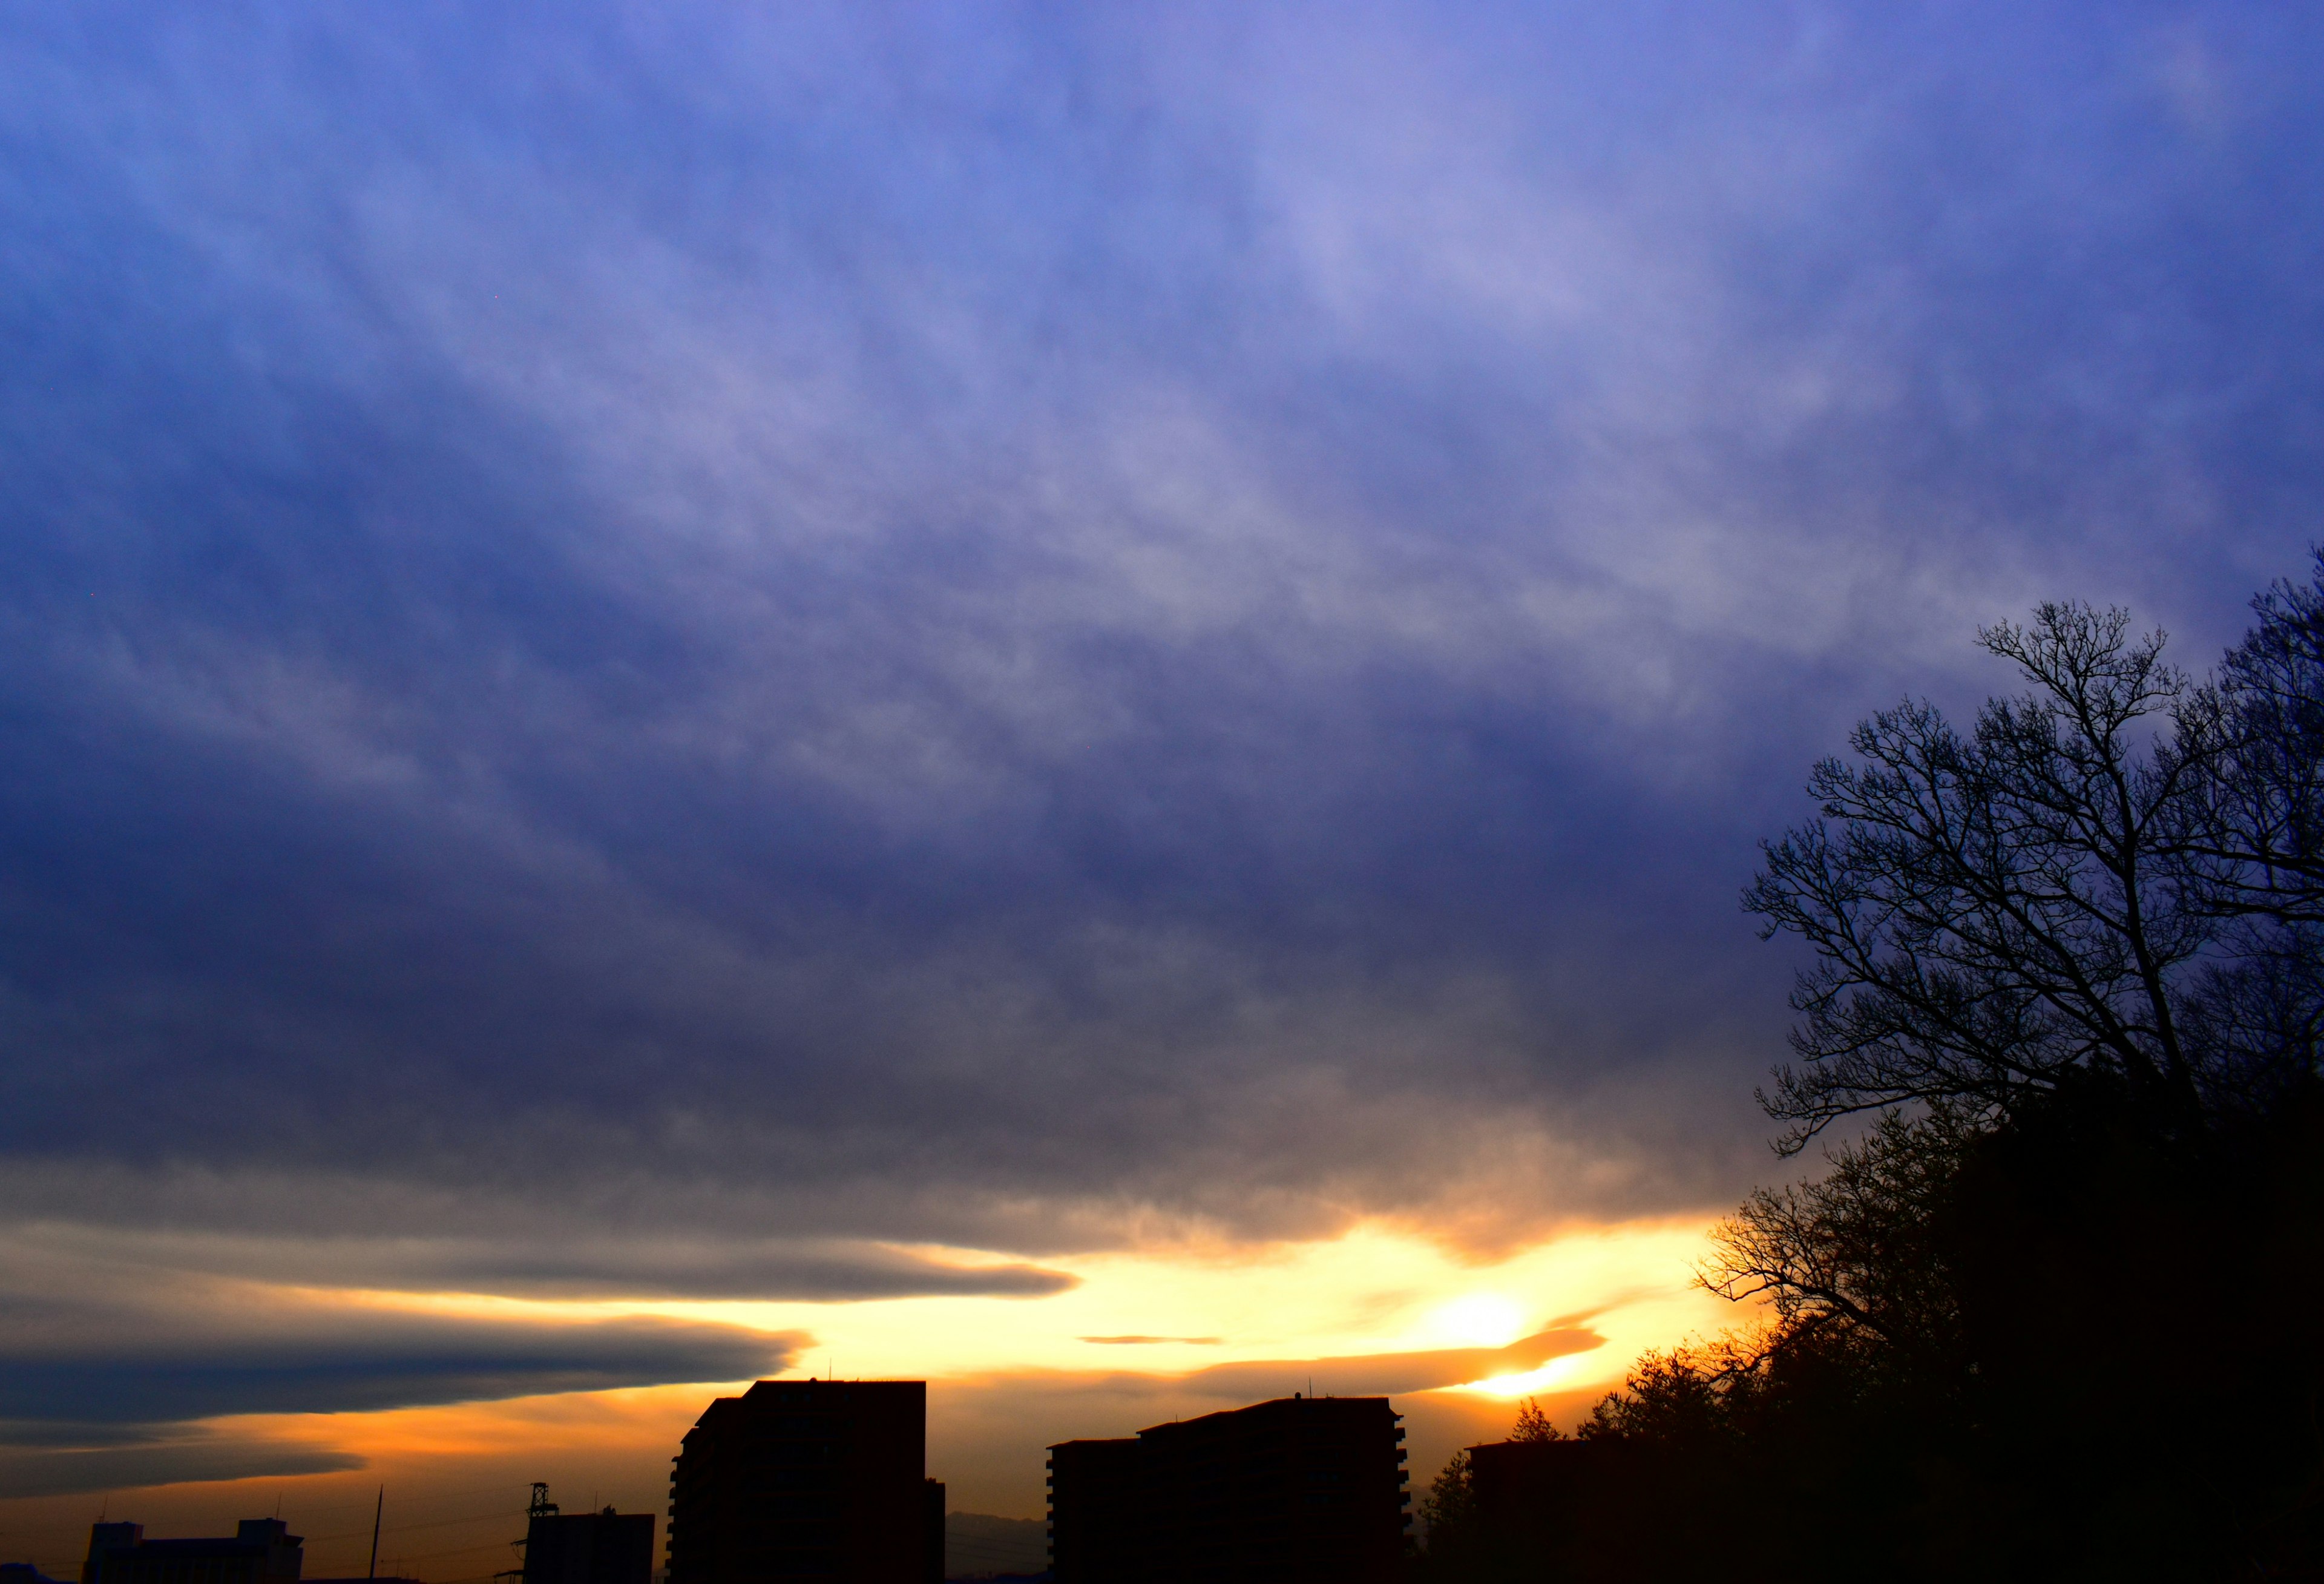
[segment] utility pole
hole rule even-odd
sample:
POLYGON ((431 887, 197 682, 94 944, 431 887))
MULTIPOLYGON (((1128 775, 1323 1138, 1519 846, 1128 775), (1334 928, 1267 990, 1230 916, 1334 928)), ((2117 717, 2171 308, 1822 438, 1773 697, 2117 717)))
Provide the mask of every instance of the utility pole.
POLYGON ((374 1529, 371 1548, 370 1560, 366 1576, 367 1579, 376 1579, 376 1567, 381 1531, 381 1520, 383 1514, 383 1483, 380 1487, 375 1506, 374 1529))

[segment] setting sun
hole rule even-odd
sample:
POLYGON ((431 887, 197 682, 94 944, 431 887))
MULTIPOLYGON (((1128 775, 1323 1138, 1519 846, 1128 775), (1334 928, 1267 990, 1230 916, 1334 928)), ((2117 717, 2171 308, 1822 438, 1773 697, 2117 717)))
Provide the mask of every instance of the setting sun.
POLYGON ((1453 1340, 1482 1346, 1504 1346, 1524 1333, 1524 1315, 1518 1305, 1509 1298, 1493 1294, 1472 1294, 1439 1307, 1432 1316, 1433 1324, 1453 1340))

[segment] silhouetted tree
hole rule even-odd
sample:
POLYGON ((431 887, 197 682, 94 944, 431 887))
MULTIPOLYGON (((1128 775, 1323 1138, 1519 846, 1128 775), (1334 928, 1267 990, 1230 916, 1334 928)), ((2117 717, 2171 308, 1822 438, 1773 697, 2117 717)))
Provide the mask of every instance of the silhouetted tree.
MULTIPOLYGON (((1460 1584, 1537 1575, 1526 1558, 1510 1554, 1507 1547, 1490 1544, 1481 1527, 1471 1453, 1465 1448, 1455 1452, 1416 1504, 1425 1536, 1425 1548, 1415 1559, 1414 1575, 1420 1579, 1456 1581, 1460 1584)), ((1508 1440, 1524 1442, 1563 1441, 1566 1438, 1531 1398, 1523 1401, 1508 1440)))
POLYGON ((1521 1403, 1516 1421, 1508 1440, 1519 1442, 1555 1441, 1565 1439, 1564 1433, 1557 1429, 1540 1408, 1535 1399, 1527 1398, 1521 1403))
POLYGON ((1468 1450, 1462 1449, 1455 1451, 1416 1505, 1429 1551, 1439 1555, 1457 1549, 1473 1520, 1474 1500, 1468 1450))
POLYGON ((1890 1346, 1942 1349, 1959 1327, 1950 1269, 1935 1229, 1972 1134, 1959 1112, 1941 1102, 1913 1120, 1889 1111, 1865 1137, 1833 1152, 1831 1169, 1816 1182, 1755 1191, 1738 1213, 1713 1232, 1716 1254, 1702 1273, 1704 1285, 1734 1302, 1768 1298, 1782 1325, 1794 1334, 1835 1327, 1863 1330, 1890 1346))
POLYGON ((2212 773, 2190 780, 2181 839, 2200 862, 2189 872, 2201 905, 2216 914, 2264 918, 2283 925, 2324 926, 2324 552, 2319 552, 2311 582, 2304 587, 2281 579, 2252 603, 2260 622, 2227 656, 2217 678, 2190 696, 2177 722, 2181 740, 2212 773))
POLYGON ((2163 635, 2132 640, 2126 612, 2046 603, 2025 628, 2005 622, 1978 635, 1988 651, 2015 662, 2033 689, 2021 698, 1990 700, 1965 737, 1932 705, 1911 701, 1862 722, 1850 737, 1860 765, 1829 758, 1815 767, 1808 785, 1821 817, 1764 846, 1766 868, 1745 893, 1745 907, 1811 944, 1818 962, 1800 975, 1792 1001, 1805 1018, 1792 1038, 1804 1066, 1780 1068, 1762 1104, 1786 1127, 1779 1147, 1791 1153, 1841 1116, 1939 1100, 1993 1118, 2080 1064, 2100 1063, 2148 1090, 2192 1099, 2192 1075, 2179 1028, 2173 982, 2218 934, 2212 915, 2186 905, 2177 847, 2183 785, 2209 772, 2217 744, 2201 739, 2170 755, 2144 747, 2140 732, 2187 696, 2188 679, 2162 661, 2163 635))
POLYGON ((2218 1099, 2248 1105, 2314 1085, 2319 1071, 2319 1032, 2324 1032, 2324 554, 2308 586, 2280 581, 2253 603, 2260 622, 2227 658, 2217 679, 2190 695, 2177 714, 2178 742, 2211 767, 2212 774, 2188 778, 2177 809, 2182 889, 2194 905, 2220 921, 2228 950, 2224 960, 2209 965, 2189 1002, 2185 1020, 2212 1057, 2207 1075, 2218 1099))
POLYGON ((1754 1329, 1644 1358, 1580 1429, 1582 1442, 1619 1455, 1586 1463, 1594 1522, 1534 1576, 1580 1579, 2099 1579, 2324 1578, 2324 1370, 2313 1348, 2324 1293, 2324 1098, 2318 1083, 2324 962, 2324 556, 2310 586, 2276 585, 2255 602, 2256 627, 2201 686, 2163 664, 2161 635, 2134 640, 2125 614, 2058 603, 1979 634, 1988 650, 2015 662, 2030 691, 1987 704, 1965 735, 1926 704, 1906 703, 1856 729, 1857 763, 1824 760, 1810 780, 1821 817, 1770 844, 1745 906, 1817 953, 1795 988, 1797 1064, 1762 1095, 1787 1156, 1844 1117, 1877 1114, 1815 1180, 1755 1193, 1719 1230, 1702 1282, 1731 1299, 1766 1301, 1754 1329))

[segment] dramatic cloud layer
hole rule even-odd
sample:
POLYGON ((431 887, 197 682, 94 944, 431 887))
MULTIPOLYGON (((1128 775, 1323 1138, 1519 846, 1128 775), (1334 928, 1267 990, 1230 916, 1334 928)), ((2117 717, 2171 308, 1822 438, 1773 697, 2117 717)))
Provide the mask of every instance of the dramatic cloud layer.
POLYGON ((801 1339, 795 1335, 639 1316, 574 1321, 520 1311, 487 1316, 328 1296, 312 1288, 174 1275, 152 1263, 68 1256, 18 1243, 0 1268, 0 1422, 147 1424, 240 1414, 327 1414, 608 1386, 743 1378, 787 1365, 801 1339))
POLYGON ((147 1352, 123 1352, 117 1343, 95 1356, 45 1350, 0 1358, 0 1421, 152 1423, 242 1414, 335 1413, 686 1381, 748 1378, 784 1368, 792 1351, 778 1340, 733 1328, 638 1320, 556 1325, 500 1325, 378 1315, 349 1320, 318 1335, 282 1336, 276 1325, 263 1325, 260 1335, 199 1345, 179 1340, 147 1352))
POLYGON ((941 1294, 1040 1297, 1069 1290, 1074 1278, 1062 1272, 1019 1263, 965 1265, 942 1262, 910 1251, 831 1240, 612 1239, 569 1228, 554 1239, 540 1228, 529 1238, 241 1236, 176 1231, 125 1232, 85 1220, 35 1224, 0 1239, 0 1266, 16 1266, 66 1253, 159 1271, 228 1275, 296 1285, 333 1285, 385 1290, 582 1299, 679 1297, 839 1302, 941 1294))
MULTIPOLYGON (((1168 1236, 1319 1237, 1367 1215, 1426 1222, 1480 1249, 1576 1220, 1696 1210, 1731 1198, 1763 1162, 1748 1087, 1780 1048, 1786 962, 1735 914, 1757 838, 1794 818, 1801 772, 1858 715, 1911 688, 1958 702, 2004 683, 1967 646, 1971 627, 2057 594, 2129 601, 2200 665, 2317 530, 2324 333, 2324 27, 2298 12, 2195 5, 1589 8, 434 5, 360 9, 31 4, 0 14, 0 1180, 17 1250, 69 1243, 150 1271, 386 1289, 573 1296, 825 1297, 1057 1292, 1056 1256, 1168 1236)), ((530 1373, 463 1340, 381 1340, 333 1402, 748 1371, 712 1333, 603 1331, 530 1373)), ((159 1355, 140 1386, 188 1412, 333 1380, 337 1352, 254 1375, 233 1354, 159 1355)), ((6 1388, 29 1418, 103 1386, 61 1361, 6 1388)))
POLYGON ((363 1467, 363 1457, 351 1451, 242 1437, 198 1435, 186 1440, 124 1447, 91 1448, 20 1447, 0 1444, 0 1497, 24 1498, 195 1482, 228 1481, 264 1476, 282 1477, 341 1471, 363 1467))
POLYGON ((579 1321, 519 1313, 490 1318, 324 1299, 307 1290, 180 1276, 152 1267, 78 1259, 14 1248, 0 1273, 0 1498, 171 1482, 309 1473, 360 1467, 364 1458, 324 1420, 304 1433, 203 1423, 264 1416, 355 1414, 410 1407, 696 1381, 719 1382, 779 1372, 791 1365, 805 1338, 725 1325, 636 1316, 579 1321))

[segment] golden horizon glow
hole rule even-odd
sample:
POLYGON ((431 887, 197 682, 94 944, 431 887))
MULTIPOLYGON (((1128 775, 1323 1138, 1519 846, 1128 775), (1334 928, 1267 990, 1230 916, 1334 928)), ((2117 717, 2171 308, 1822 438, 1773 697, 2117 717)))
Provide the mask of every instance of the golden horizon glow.
MULTIPOLYGON (((1392 1222, 1363 1222, 1332 1239, 1263 1245, 1191 1242, 1046 1260, 1078 1280, 1074 1288, 1045 1296, 935 1295, 861 1300, 565 1299, 397 1291, 295 1289, 300 1298, 488 1318, 585 1322, 640 1315, 689 1320, 809 1338, 790 1374, 948 1378, 1032 1369, 1179 1376, 1220 1364, 1339 1358, 1506 1345, 1552 1323, 1590 1326, 1608 1338, 1596 1355, 1731 1323, 1732 1307, 1694 1288, 1692 1273, 1712 1216, 1646 1219, 1566 1230, 1486 1262, 1392 1222), (1107 1340, 1128 1336, 1157 1338, 1132 1345, 1107 1340)), ((1618 1362, 1569 1376, 1618 1379, 1631 1354, 1618 1362)), ((913 1248, 969 1262, 981 1251, 913 1248)))
POLYGON ((1551 1359, 1536 1369, 1468 1382, 1443 1389, 1510 1402, 1573 1389, 1577 1384, 1587 1384, 1582 1355, 1570 1355, 1551 1359))
MULTIPOLYGON (((534 1322, 654 1316, 733 1324, 803 1340, 784 1374, 930 1381, 929 1472, 952 1483, 954 1506, 1019 1517, 1040 1513, 1043 1448, 1072 1435, 1124 1435, 1152 1423, 1301 1389, 1334 1363, 1411 1383, 1391 1390, 1407 1423, 1416 1493, 1456 1446, 1504 1434, 1515 1400, 1541 1395, 1566 1416, 1618 1383, 1640 1352, 1727 1328, 1745 1317, 1692 1283, 1714 1214, 1573 1227, 1487 1258, 1387 1220, 1361 1223, 1332 1239, 1262 1245, 1188 1242, 1044 1260, 1078 1278, 1072 1290, 1039 1297, 927 1296, 853 1301, 572 1300, 251 1285, 253 1302, 395 1308, 534 1322), (1451 1381, 1434 1353, 1492 1351, 1547 1331, 1559 1352, 1530 1368, 1451 1381), (1239 1367, 1207 1383, 1201 1371, 1239 1367)), ((447 1493, 402 1498, 424 1534, 428 1512, 466 1513, 479 1493, 547 1476, 572 1492, 657 1508, 670 1453, 709 1398, 747 1387, 739 1380, 641 1387, 355 1414, 257 1416, 212 1422, 201 1430, 358 1454, 362 1470, 160 1488, 137 1497, 139 1512, 199 1514, 301 1491, 325 1507, 356 1485, 447 1493)), ((499 1542, 481 1533, 475 1544, 427 1552, 412 1569, 422 1579, 467 1579, 499 1542)), ((1 1524, 48 1525, 47 1513, 85 1524, 81 1498, 0 1501, 1 1524)), ((974 1250, 914 1250, 965 1265, 992 1257, 974 1250)))

